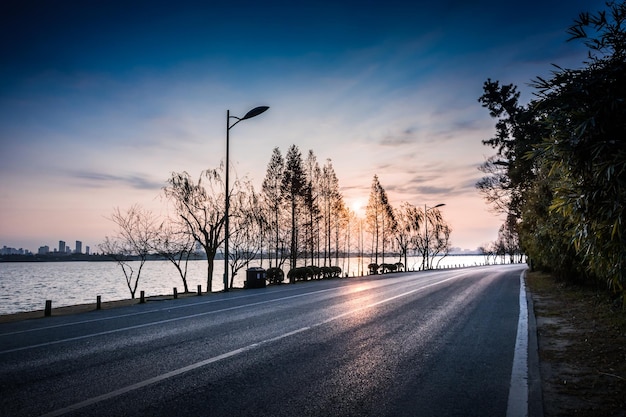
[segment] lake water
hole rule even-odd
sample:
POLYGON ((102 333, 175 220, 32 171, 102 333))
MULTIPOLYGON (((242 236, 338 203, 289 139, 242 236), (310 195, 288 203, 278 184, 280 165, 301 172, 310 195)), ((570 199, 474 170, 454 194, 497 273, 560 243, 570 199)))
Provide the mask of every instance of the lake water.
MULTIPOLYGON (((46 300, 51 300, 53 308, 78 304, 95 303, 98 294, 104 302, 131 298, 122 269, 114 262, 78 262, 0 262, 0 315, 26 311, 43 310, 46 300)), ((181 294, 184 287, 176 268, 168 261, 148 261, 143 268, 137 290, 136 297, 143 290, 147 296, 172 294, 175 286, 181 294)), ((201 260, 189 261, 187 277, 189 290, 195 292, 198 285, 202 285, 202 291, 206 292, 206 260, 201 260)), ((485 257, 481 255, 455 255, 442 258, 438 266, 442 268, 485 265, 485 257)), ((366 275, 370 257, 364 258, 362 264, 357 257, 339 258, 338 265, 351 276, 360 276, 361 264, 366 275)), ((223 261, 216 261, 211 291, 223 291, 223 261)), ((407 270, 418 270, 421 265, 421 257, 408 257, 407 270)), ((245 280, 245 269, 242 269, 235 278, 234 287, 242 287, 245 280)), ((392 263, 397 262, 397 258, 385 258, 385 262, 392 263)), ((496 263, 509 261, 497 257, 496 263)), ((249 267, 260 266, 258 262, 252 262, 249 267)), ((268 268, 267 260, 261 266, 268 268)))

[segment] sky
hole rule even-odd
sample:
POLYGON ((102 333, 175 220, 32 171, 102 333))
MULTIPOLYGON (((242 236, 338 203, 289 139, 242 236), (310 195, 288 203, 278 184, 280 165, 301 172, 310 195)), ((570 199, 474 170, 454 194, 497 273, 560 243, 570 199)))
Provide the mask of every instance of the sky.
POLYGON ((258 190, 275 146, 285 155, 290 145, 296 144, 304 156, 312 149, 321 165, 330 157, 347 205, 362 214, 375 174, 395 207, 405 201, 419 206, 445 203, 441 210, 452 229, 452 246, 470 250, 495 240, 503 219, 492 212, 474 186, 483 174, 477 169, 494 151, 480 143, 495 134, 495 122, 477 100, 487 79, 518 85, 523 103, 532 99, 531 79, 549 76, 554 64, 569 68, 581 67, 587 52, 581 42, 569 42, 566 31, 580 12, 602 10, 604 2, 591 0, 502 2, 498 1, 265 1, 47 1, 4 1, 0 7, 0 245, 36 251, 43 244, 55 248, 62 239, 73 248, 75 239, 97 251, 97 245, 116 231, 109 218, 117 206, 123 211, 136 203, 158 214, 163 210, 162 189, 172 172, 188 171, 195 179, 203 169, 218 167, 225 156, 226 110, 240 117, 255 106, 265 105, 271 108, 258 117, 241 122, 230 131, 230 175, 249 176, 258 190))

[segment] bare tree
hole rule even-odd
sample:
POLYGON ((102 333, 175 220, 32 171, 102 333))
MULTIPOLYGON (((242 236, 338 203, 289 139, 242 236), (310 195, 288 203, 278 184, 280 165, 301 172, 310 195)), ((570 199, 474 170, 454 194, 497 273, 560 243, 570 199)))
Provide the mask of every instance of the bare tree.
MULTIPOLYGON (((164 189, 165 196, 172 202, 180 218, 186 226, 188 232, 205 250, 207 258, 207 291, 211 291, 215 256, 219 247, 224 241, 223 229, 225 220, 224 215, 224 185, 220 172, 223 166, 218 169, 210 169, 202 172, 197 182, 193 181, 187 172, 178 173, 174 172, 168 181, 168 185, 164 189)), ((235 184, 231 191, 237 189, 235 184)))
POLYGON ((485 265, 489 265, 492 254, 491 244, 487 243, 485 243, 478 247, 479 252, 485 257, 485 265))
POLYGON ((378 264, 378 257, 381 252, 382 245, 382 259, 384 264, 385 242, 393 231, 397 224, 393 215, 393 210, 388 200, 386 192, 379 182, 377 175, 374 176, 372 183, 366 211, 366 223, 368 230, 372 235, 372 251, 375 257, 375 264, 378 264))
POLYGON ((436 256, 441 256, 437 264, 448 254, 451 246, 450 240, 451 228, 443 218, 441 211, 436 208, 430 208, 425 213, 418 209, 423 220, 422 224, 424 231, 415 236, 414 244, 416 249, 422 253, 423 263, 422 269, 432 269, 434 261, 436 256))
POLYGON ((449 254, 451 246, 450 236, 452 231, 451 227, 442 219, 436 224, 435 229, 432 248, 431 266, 432 268, 432 263, 436 256, 440 256, 435 267, 439 268, 439 264, 443 258, 444 258, 449 254))
POLYGON ((521 251, 518 230, 518 221, 515 216, 509 215, 506 220, 500 228, 498 234, 498 241, 501 242, 504 247, 504 251, 509 255, 509 263, 521 262, 521 251))
POLYGON ((193 252, 195 241, 192 235, 188 232, 185 224, 176 219, 167 219, 158 227, 156 239, 152 246, 159 255, 164 257, 174 265, 178 272, 183 284, 185 293, 189 292, 187 279, 188 261, 193 252))
POLYGON ((102 253, 112 258, 123 270, 131 298, 135 298, 136 292, 143 267, 152 248, 157 235, 156 219, 152 212, 144 209, 139 205, 135 204, 125 212, 120 211, 119 207, 115 209, 109 220, 113 221, 117 227, 114 237, 105 237, 105 241, 99 246, 102 253), (133 268, 133 258, 140 263, 137 268, 133 268))
POLYGON ((234 279, 238 272, 257 256, 261 249, 259 243, 258 234, 260 234, 258 218, 256 214, 258 210, 258 199, 252 185, 249 181, 243 181, 239 191, 235 194, 231 204, 232 211, 230 243, 229 258, 229 264, 231 271, 231 280, 229 286, 233 289, 234 279))
POLYGON ((421 217, 415 206, 407 202, 403 202, 400 208, 396 210, 395 215, 397 222, 397 226, 395 235, 396 244, 399 250, 400 258, 400 262, 403 262, 404 266, 407 267, 408 252, 414 239, 419 233, 421 221, 421 217))

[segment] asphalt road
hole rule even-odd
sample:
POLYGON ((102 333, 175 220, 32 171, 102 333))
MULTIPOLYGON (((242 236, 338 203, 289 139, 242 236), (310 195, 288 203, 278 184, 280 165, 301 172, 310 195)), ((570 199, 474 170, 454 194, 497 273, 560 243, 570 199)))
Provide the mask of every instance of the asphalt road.
POLYGON ((13 416, 340 416, 507 416, 520 308, 520 276, 523 264, 330 280, 163 301, 76 315, 0 324, 0 416, 13 416))

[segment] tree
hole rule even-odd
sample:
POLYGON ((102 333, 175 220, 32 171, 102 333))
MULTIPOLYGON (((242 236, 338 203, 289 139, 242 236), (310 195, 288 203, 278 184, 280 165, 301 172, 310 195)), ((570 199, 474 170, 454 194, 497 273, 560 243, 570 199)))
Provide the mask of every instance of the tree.
POLYGON ((533 150, 533 146, 545 132, 544 127, 538 123, 539 117, 532 102, 526 107, 519 105, 519 93, 516 86, 510 84, 501 86, 498 81, 492 81, 488 79, 483 85, 484 93, 479 99, 480 103, 489 110, 491 116, 498 119, 496 126, 496 134, 494 138, 483 140, 483 144, 497 150, 497 154, 488 159, 479 169, 487 175, 477 182, 477 187, 496 212, 514 216, 520 219, 525 190, 533 184, 536 170, 532 159, 527 158, 528 153, 533 150))
POLYGON ((305 162, 306 186, 304 196, 304 207, 306 212, 305 231, 305 243, 307 244, 311 265, 315 265, 315 255, 319 253, 319 222, 321 218, 321 213, 319 203, 321 169, 318 163, 315 154, 310 149, 305 162))
POLYGON ((400 261, 407 267, 407 258, 409 249, 414 246, 415 241, 419 236, 421 230, 422 216, 421 211, 411 204, 407 202, 403 202, 400 207, 395 213, 395 217, 397 221, 397 226, 395 236, 397 246, 399 250, 400 257, 400 261))
POLYGON ((488 265, 490 264, 490 258, 492 255, 491 243, 485 243, 478 247, 478 251, 485 257, 485 264, 488 265))
POLYGON ((157 237, 156 219, 152 212, 144 209, 139 205, 135 204, 129 208, 126 212, 122 212, 119 208, 115 208, 110 220, 116 224, 117 228, 116 234, 112 237, 105 237, 105 241, 99 246, 102 253, 109 256, 122 268, 131 297, 134 300, 143 267, 152 248, 153 242, 157 237), (140 262, 138 268, 133 268, 133 258, 140 262))
POLYGON ((352 256, 352 250, 354 243, 358 254, 359 252, 359 234, 357 233, 358 229, 359 220, 357 216, 356 212, 346 207, 345 210, 345 224, 344 231, 345 233, 344 238, 345 248, 343 252, 345 254, 344 259, 344 263, 347 259, 347 268, 344 264, 342 267, 347 274, 350 270, 350 260, 352 256))
POLYGON ((509 254, 509 263, 521 262, 521 253, 519 240, 518 223, 514 216, 509 216, 501 226, 498 233, 498 239, 504 249, 504 253, 509 254))
POLYGON ((424 221, 429 224, 424 224, 425 232, 425 240, 423 246, 425 250, 426 260, 425 269, 433 269, 434 260, 437 256, 441 256, 438 263, 448 254, 451 246, 450 237, 452 229, 443 218, 441 211, 437 208, 430 208, 425 212, 424 221))
MULTIPOLYGON (((275 258, 275 267, 279 267, 279 255, 282 251, 284 244, 281 244, 281 223, 280 219, 283 200, 282 185, 282 181, 284 169, 284 160, 278 146, 273 151, 270 161, 268 165, 265 178, 262 183, 261 198, 263 202, 263 206, 266 210, 273 247, 275 258)), ((272 266, 270 257, 270 267, 272 266)))
POLYGON ((176 219, 167 219, 158 227, 154 242, 152 243, 154 251, 168 260, 175 266, 183 283, 185 293, 189 292, 187 276, 188 261, 193 252, 195 242, 191 234, 187 233, 186 226, 176 219))
POLYGON ((377 175, 374 175, 366 209, 366 224, 372 236, 372 241, 375 263, 378 264, 378 257, 382 246, 382 260, 384 264, 385 243, 389 236, 395 228, 397 224, 394 217, 392 208, 388 200, 386 192, 379 182, 377 175))
POLYGON ((582 40, 589 49, 589 56, 583 68, 571 70, 558 67, 550 79, 537 78, 534 83, 540 102, 538 108, 546 115, 544 123, 551 128, 538 150, 538 154, 546 160, 551 171, 559 175, 554 192, 551 210, 573 221, 569 236, 576 252, 582 254, 588 272, 605 281, 614 290, 621 292, 626 309, 626 232, 624 219, 626 202, 626 96, 626 2, 608 3, 608 10, 594 14, 582 13, 568 32, 573 40, 582 40))
POLYGON ((341 194, 338 194, 339 198, 336 199, 333 205, 333 211, 332 222, 334 230, 335 244, 335 266, 338 266, 339 260, 339 255, 341 244, 342 230, 345 230, 348 226, 349 218, 349 214, 348 209, 345 205, 341 194))
POLYGON ((607 10, 592 14, 582 12, 568 31, 572 40, 582 41, 589 49, 588 59, 580 69, 567 69, 556 66, 550 78, 537 77, 531 85, 535 90, 535 100, 525 107, 518 106, 516 88, 488 81, 485 85, 485 94, 479 99, 495 118, 499 118, 496 138, 483 142, 499 150, 490 167, 491 179, 479 184, 479 189, 491 192, 492 200, 503 201, 507 214, 515 217, 515 226, 510 231, 519 233, 519 245, 527 254, 535 267, 548 268, 561 277, 594 278, 606 281, 611 288, 621 293, 626 307, 626 234, 624 218, 626 201, 626 94, 626 2, 607 2, 607 10), (508 196, 508 201, 501 199, 500 195, 508 196))
POLYGON ((258 217, 258 198, 253 188, 252 184, 248 181, 244 181, 240 191, 235 194, 231 204, 232 211, 230 244, 229 259, 229 263, 231 270, 231 279, 229 287, 233 289, 234 278, 237 273, 252 260, 254 259, 261 250, 261 246, 257 237, 260 233, 258 217))
MULTIPOLYGON (((224 224, 224 188, 219 169, 210 169, 202 172, 197 182, 193 181, 187 172, 178 173, 174 172, 168 180, 169 185, 164 188, 165 196, 171 200, 182 222, 186 225, 187 231, 203 248, 207 256, 207 291, 211 291, 214 266, 214 260, 217 250, 224 240, 223 232, 224 224)), ((232 191, 236 190, 238 184, 234 184, 232 191)))
POLYGON ((299 212, 306 187, 306 179, 304 171, 301 153, 296 145, 291 145, 287 153, 285 163, 285 169, 283 173, 282 184, 281 190, 284 201, 289 205, 290 211, 291 228, 290 251, 290 268, 295 269, 297 260, 299 248, 298 244, 299 232, 299 227, 298 220, 299 212))
MULTIPOLYGON (((320 183, 320 195, 322 199, 322 215, 324 226, 323 234, 324 238, 324 266, 332 266, 332 246, 333 224, 336 220, 337 210, 343 204, 341 194, 339 190, 339 183, 331 160, 327 159, 322 169, 322 175, 320 183)), ((336 246, 336 251, 339 249, 336 246)))

